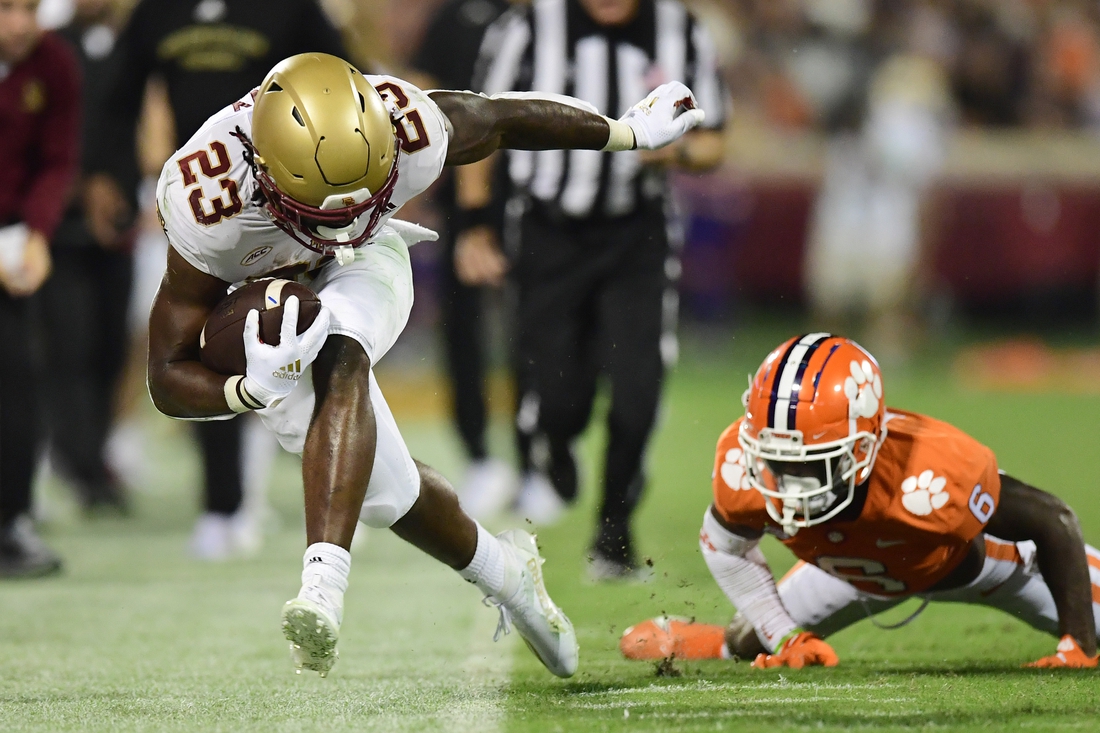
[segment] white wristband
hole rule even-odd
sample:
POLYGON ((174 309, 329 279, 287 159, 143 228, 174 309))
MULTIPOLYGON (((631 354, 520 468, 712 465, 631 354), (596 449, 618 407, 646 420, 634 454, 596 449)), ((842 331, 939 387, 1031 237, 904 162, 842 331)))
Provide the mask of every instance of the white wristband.
POLYGON ((230 409, 235 413, 242 413, 257 409, 261 409, 265 406, 250 395, 244 387, 244 376, 238 375, 227 379, 223 387, 223 394, 230 409))
POLYGON ((632 150, 636 148, 636 140, 634 132, 628 125, 620 121, 604 117, 609 126, 609 137, 607 142, 602 151, 606 152, 613 151, 621 151, 632 150))

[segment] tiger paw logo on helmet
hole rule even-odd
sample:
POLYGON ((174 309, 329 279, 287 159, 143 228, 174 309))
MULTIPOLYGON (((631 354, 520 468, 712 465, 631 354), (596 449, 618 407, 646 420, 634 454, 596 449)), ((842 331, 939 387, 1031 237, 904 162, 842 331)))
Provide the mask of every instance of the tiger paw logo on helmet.
POLYGON ((731 490, 748 490, 752 488, 744 468, 743 453, 741 449, 734 448, 726 451, 725 460, 720 470, 723 480, 731 490))
POLYGON ((881 377, 867 359, 860 362, 853 360, 850 363, 851 376, 845 379, 844 386, 844 392, 850 402, 851 418, 870 418, 877 414, 883 393, 881 377))
POLYGON ((917 476, 911 476, 902 481, 902 504, 909 511, 918 516, 927 516, 935 510, 943 507, 948 501, 951 496, 944 490, 948 479, 941 476, 936 477, 932 470, 925 470, 917 476))

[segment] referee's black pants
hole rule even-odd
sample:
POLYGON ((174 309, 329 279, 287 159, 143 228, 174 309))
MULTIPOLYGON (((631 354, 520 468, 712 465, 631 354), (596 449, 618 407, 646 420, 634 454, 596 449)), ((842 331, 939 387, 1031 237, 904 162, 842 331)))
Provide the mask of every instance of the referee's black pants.
POLYGON ((664 212, 655 206, 621 219, 596 221, 556 220, 536 206, 523 216, 516 274, 520 293, 517 320, 518 444, 525 470, 544 469, 562 497, 571 502, 577 494, 577 473, 570 446, 589 421, 599 376, 609 380, 610 402, 602 503, 596 549, 615 559, 633 561, 629 522, 644 487, 643 457, 656 417, 664 372, 660 346, 663 324, 663 298, 669 283, 664 269, 669 250, 664 212))
POLYGON ((451 231, 443 233, 443 247, 440 282, 441 320, 452 396, 452 415, 470 461, 480 461, 487 457, 486 441, 485 348, 482 295, 484 288, 468 286, 460 282, 454 267, 454 251, 455 241, 451 231))
POLYGON ((32 317, 30 300, 26 298, 12 298, 0 287, 0 342, 3 346, 3 364, 0 370, 0 525, 4 526, 31 508, 31 492, 38 454, 40 432, 37 398, 35 386, 31 331, 32 317))

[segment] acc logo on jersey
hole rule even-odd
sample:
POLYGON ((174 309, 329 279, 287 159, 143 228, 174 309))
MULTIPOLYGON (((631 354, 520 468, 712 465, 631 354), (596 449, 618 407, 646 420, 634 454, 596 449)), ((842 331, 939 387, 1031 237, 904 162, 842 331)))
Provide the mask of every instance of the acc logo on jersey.
POLYGON ((725 461, 721 467, 720 472, 724 481, 731 490, 750 490, 751 486, 748 481, 743 462, 744 458, 743 453, 741 449, 736 448, 728 450, 725 456, 725 461))
POLYGON ((935 477, 932 470, 926 470, 917 476, 911 476, 902 482, 902 504, 909 511, 918 516, 925 516, 931 514, 933 510, 943 507, 948 501, 950 497, 948 493, 944 491, 947 481, 943 476, 935 477))
POLYGON ((249 266, 254 264, 272 251, 272 246, 261 246, 248 253, 241 261, 241 266, 249 266))

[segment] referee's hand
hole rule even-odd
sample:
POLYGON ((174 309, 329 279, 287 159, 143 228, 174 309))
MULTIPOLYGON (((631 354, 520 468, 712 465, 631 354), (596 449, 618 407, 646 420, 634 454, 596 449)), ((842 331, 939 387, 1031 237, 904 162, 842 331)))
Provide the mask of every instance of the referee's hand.
POLYGON ((470 287, 488 286, 495 287, 502 285, 508 268, 508 261, 500 249, 494 229, 487 225, 480 225, 461 232, 456 239, 454 255, 454 268, 459 282, 470 287))
POLYGON ((634 133, 637 150, 656 150, 673 142, 705 120, 705 112, 697 107, 696 100, 690 89, 680 82, 669 82, 658 87, 640 102, 631 107, 619 121, 629 126, 634 133))

